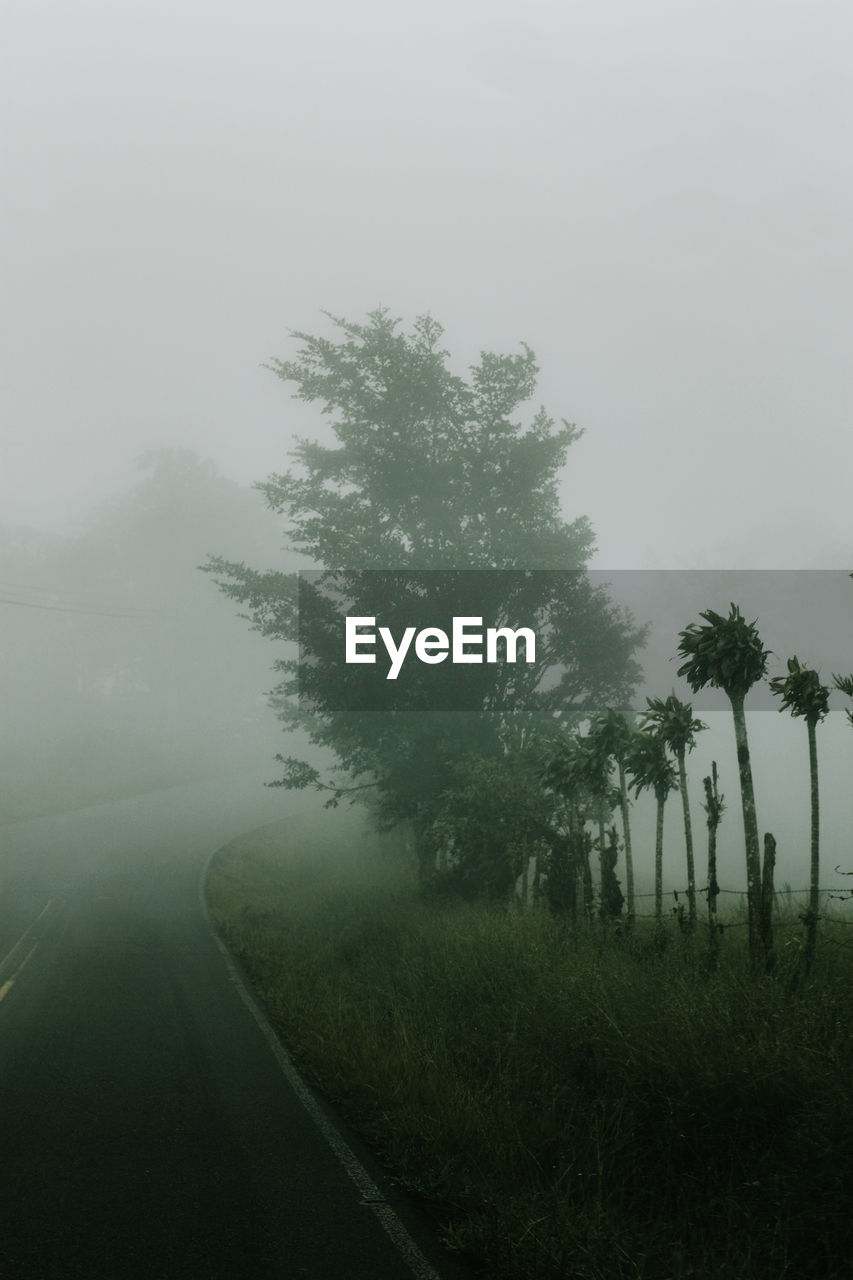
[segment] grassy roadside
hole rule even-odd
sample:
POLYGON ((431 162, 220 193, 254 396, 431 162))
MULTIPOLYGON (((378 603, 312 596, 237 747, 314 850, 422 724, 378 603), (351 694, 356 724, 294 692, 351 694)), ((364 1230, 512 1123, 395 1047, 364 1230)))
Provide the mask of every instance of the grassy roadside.
POLYGON ((736 931, 726 934, 721 971, 709 982, 701 963, 702 952, 676 936, 662 956, 643 939, 602 938, 598 929, 572 936, 547 916, 423 902, 399 850, 359 831, 351 815, 264 828, 224 847, 212 863, 207 894, 216 923, 249 972, 274 1023, 304 1072, 367 1138, 402 1181, 437 1203, 449 1243, 481 1260, 489 1277, 558 1277, 562 1280, 724 1280, 840 1279, 853 1273, 850 1214, 853 1197, 853 940, 841 926, 827 933, 812 980, 792 997, 781 980, 748 980, 736 931))

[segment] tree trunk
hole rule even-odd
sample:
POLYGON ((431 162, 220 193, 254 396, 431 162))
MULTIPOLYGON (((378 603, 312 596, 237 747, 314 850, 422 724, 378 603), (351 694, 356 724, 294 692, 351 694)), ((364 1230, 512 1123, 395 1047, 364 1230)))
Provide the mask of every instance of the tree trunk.
POLYGON ((608 841, 602 861, 601 908, 601 919, 620 917, 624 903, 624 897, 621 891, 616 874, 616 866, 618 858, 618 833, 614 824, 608 831, 608 841))
POLYGON ((597 841, 599 852, 599 874, 601 909, 603 911, 604 888, 606 876, 606 870, 607 852, 605 831, 604 802, 600 797, 596 805, 598 834, 597 841))
POLYGON ((810 773, 811 819, 810 841, 811 847, 810 889, 808 910, 806 914, 806 942, 803 957, 803 967, 805 974, 809 972, 815 954, 819 905, 819 806, 818 773, 816 742, 816 725, 813 720, 807 719, 810 773))
POLYGON ((762 950, 760 928, 761 877, 758 830, 753 783, 745 717, 743 695, 730 695, 735 730, 745 839, 747 882, 748 923, 750 960, 753 967, 758 967, 762 950))
POLYGON ((570 812, 568 853, 566 879, 567 903, 572 926, 576 927, 578 918, 578 872, 580 864, 579 846, 582 841, 583 824, 576 807, 572 806, 570 812))
POLYGON ((573 926, 577 922, 577 866, 575 850, 574 819, 569 817, 569 832, 567 836, 555 835, 551 843, 545 892, 550 910, 556 916, 568 916, 573 926))
POLYGON ((655 916, 658 928, 662 920, 662 861, 665 797, 657 796, 655 860, 655 916))
POLYGON ((529 894, 530 855, 525 841, 524 847, 521 891, 521 905, 523 910, 527 910, 529 894))
POLYGON ((633 923, 635 913, 634 900, 634 877, 631 838, 629 816, 629 805, 625 769, 622 761, 618 760, 620 795, 620 804, 623 827, 626 879, 627 921, 629 928, 633 923))
POLYGON ((716 916, 716 903, 719 890, 716 874, 716 825, 709 824, 708 847, 708 907, 709 929, 709 965, 712 971, 716 969, 719 946, 719 935, 716 916))
POLYGON ((708 820, 708 906, 709 928, 709 967, 711 971, 716 970, 719 950, 719 931, 717 923, 717 898, 719 894, 716 857, 717 834, 720 818, 716 762, 712 762, 712 776, 704 779, 707 800, 708 820))
POLYGON ((425 888, 433 882, 436 872, 436 858, 435 847, 426 827, 417 821, 413 821, 411 829, 418 870, 418 878, 421 888, 425 888))
POLYGON ((775 955, 773 943, 772 922, 774 891, 774 876, 776 841, 771 833, 764 833, 764 851, 761 884, 761 935, 765 968, 766 972, 771 972, 775 965, 775 955))
POLYGON ((691 818, 687 788, 685 756, 685 751, 682 747, 678 755, 678 764, 679 778, 682 800, 687 869, 688 917, 691 928, 696 925, 696 894, 694 857, 691 818))
POLYGON ((578 847, 580 856, 583 885, 584 909, 587 920, 591 920, 593 916, 594 900, 593 886, 590 862, 591 837, 581 822, 579 833, 578 847))

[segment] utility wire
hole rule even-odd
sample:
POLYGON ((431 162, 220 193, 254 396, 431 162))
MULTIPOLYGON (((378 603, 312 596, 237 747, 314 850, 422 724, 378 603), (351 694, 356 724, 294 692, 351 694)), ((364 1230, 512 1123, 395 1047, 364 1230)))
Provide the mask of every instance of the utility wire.
POLYGON ((86 616, 101 616, 140 621, 159 618, 173 621, 177 619, 172 615, 157 611, 115 611, 83 608, 66 605, 55 605, 43 604, 32 601, 16 600, 0 596, 0 603, 12 606, 47 611, 68 613, 86 616))
POLYGON ((50 587, 37 587, 0 581, 0 603, 25 607, 97 616, 108 616, 134 618, 165 618, 176 621, 180 620, 175 614, 156 609, 138 609, 127 606, 113 606, 109 603, 103 604, 96 601, 91 604, 68 596, 50 587), (43 600, 47 595, 49 602, 43 600), (25 597, 36 597, 29 600, 25 597))

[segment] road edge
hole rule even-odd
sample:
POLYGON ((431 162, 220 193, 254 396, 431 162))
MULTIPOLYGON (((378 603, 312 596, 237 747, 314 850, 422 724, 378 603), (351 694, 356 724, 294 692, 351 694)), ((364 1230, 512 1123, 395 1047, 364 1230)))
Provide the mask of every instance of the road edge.
POLYGON ((214 849, 203 868, 198 882, 198 899, 203 919, 223 959, 228 977, 268 1044, 284 1077, 335 1157, 360 1193, 362 1204, 370 1208, 393 1245, 417 1280, 441 1280, 440 1275, 429 1262, 379 1188, 333 1122, 319 1104, 312 1091, 302 1077, 255 996, 248 986, 214 922, 207 903, 206 884, 212 864, 219 851, 214 849))

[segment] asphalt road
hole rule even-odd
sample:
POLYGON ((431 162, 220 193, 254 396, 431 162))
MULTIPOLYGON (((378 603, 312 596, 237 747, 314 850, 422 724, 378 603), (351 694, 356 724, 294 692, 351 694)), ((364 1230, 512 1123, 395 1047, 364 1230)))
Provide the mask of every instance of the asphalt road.
POLYGON ((353 1160, 320 1108, 313 1117, 231 975, 199 904, 199 880, 211 852, 239 832, 282 817, 300 804, 251 780, 186 787, 7 827, 0 856, 0 1275, 5 1280, 125 1280, 256 1280, 309 1277, 319 1280, 430 1280, 460 1273, 438 1250, 416 1208, 399 1199, 359 1148, 353 1160))

